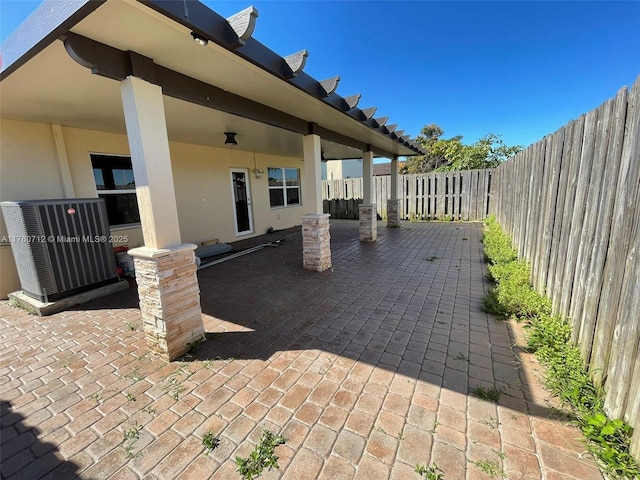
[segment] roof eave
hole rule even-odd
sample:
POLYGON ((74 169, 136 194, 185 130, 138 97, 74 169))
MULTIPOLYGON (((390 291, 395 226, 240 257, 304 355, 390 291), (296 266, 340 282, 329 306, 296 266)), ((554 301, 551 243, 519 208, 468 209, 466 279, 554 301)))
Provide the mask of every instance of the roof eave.
MULTIPOLYGON (((393 140, 395 155, 406 156, 423 154, 422 150, 410 141, 395 134, 372 118, 375 108, 365 109, 364 114, 360 109, 353 107, 342 97, 332 92, 327 92, 322 83, 303 72, 292 72, 287 60, 269 49, 255 39, 249 37, 240 41, 226 20, 197 0, 180 1, 172 0, 137 0, 168 18, 196 31, 207 34, 208 38, 291 85, 296 87, 330 107, 343 113, 388 141, 393 140), (198 15, 184 15, 184 9, 196 8, 198 15), (217 27, 207 31, 204 27, 210 19, 217 27)), ((106 2, 106 0, 45 0, 1 45, 2 63, 0 67, 0 80, 4 79, 34 57, 57 39, 63 37, 78 23, 106 2)))
POLYGON ((75 25, 103 4, 107 0, 67 0, 63 2, 56 0, 45 0, 18 28, 7 37, 0 47, 1 57, 0 80, 4 79, 39 53, 61 36, 65 34, 75 25))

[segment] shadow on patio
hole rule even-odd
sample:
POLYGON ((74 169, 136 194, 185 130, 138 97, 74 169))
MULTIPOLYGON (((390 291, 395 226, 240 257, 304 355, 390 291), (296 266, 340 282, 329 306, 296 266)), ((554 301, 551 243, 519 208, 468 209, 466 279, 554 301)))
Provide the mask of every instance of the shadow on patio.
MULTIPOLYGON (((486 285, 481 239, 482 223, 405 223, 401 229, 380 228, 377 243, 365 244, 358 242, 358 223, 351 221, 331 221, 333 269, 322 273, 302 271, 301 233, 289 233, 280 247, 267 249, 200 271, 201 299, 208 339, 193 358, 198 360, 269 359, 279 352, 311 350, 323 351, 422 381, 466 395, 475 387, 496 388, 504 392, 503 404, 521 411, 526 410, 523 400, 531 398, 519 377, 519 367, 506 322, 496 321, 480 309, 486 285)), ((544 417, 554 412, 538 410, 544 417)))
MULTIPOLYGON (((70 439, 60 438, 60 452, 82 465, 78 478, 238 478, 233 458, 247 455, 264 428, 283 433, 288 443, 278 448, 280 468, 264 475, 264 479, 414 479, 416 463, 438 463, 448 479, 489 479, 478 465, 494 465, 509 478, 528 479, 548 478, 589 479, 602 478, 575 438, 580 434, 546 402, 546 394, 533 374, 531 356, 512 345, 521 342, 522 330, 489 317, 479 309, 486 286, 481 223, 404 223, 401 229, 380 228, 377 243, 360 244, 357 221, 332 221, 333 270, 321 273, 303 271, 300 231, 268 235, 268 242, 283 237, 284 243, 200 271, 198 275, 208 340, 182 361, 167 363, 146 352, 135 288, 41 320, 0 304, 6 347, 0 367, 7 371, 12 382, 2 385, 1 399, 23 404, 15 411, 50 410, 70 439), (133 458, 121 447, 124 429, 140 425, 140 439, 133 458), (201 436, 209 430, 220 436, 220 448, 202 456, 201 436), (478 399, 471 391, 477 387, 502 390, 498 404, 478 399), (26 383, 21 371, 44 375, 26 383), (82 443, 90 455, 79 457, 75 448, 82 443)), ((35 456, 28 447, 10 459, 11 463, 35 456)), ((243 243, 260 243, 260 237, 243 243)))

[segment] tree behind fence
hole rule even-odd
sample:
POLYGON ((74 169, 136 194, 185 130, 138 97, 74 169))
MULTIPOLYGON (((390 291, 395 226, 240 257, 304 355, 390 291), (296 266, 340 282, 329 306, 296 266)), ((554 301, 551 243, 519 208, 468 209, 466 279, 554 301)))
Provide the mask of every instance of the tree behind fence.
MULTIPOLYGON (((471 170, 467 171, 404 175, 398 177, 398 194, 400 201, 399 210, 400 218, 406 220, 462 220, 467 221, 483 220, 488 214, 491 195, 492 170, 471 170)), ((332 218, 347 219, 358 219, 358 205, 362 203, 362 178, 323 181, 323 197, 324 211, 331 214, 332 218)), ((391 176, 375 176, 374 181, 374 201, 380 218, 387 219, 387 201, 390 197, 391 183, 391 176)))
POLYGON ((611 416, 625 419, 635 430, 632 447, 634 457, 640 458, 640 127, 640 77, 629 94, 625 87, 612 99, 521 152, 495 170, 493 176, 495 197, 489 208, 513 240, 520 256, 532 263, 532 285, 552 299, 554 311, 571 318, 575 342, 596 383, 606 389, 605 407, 611 416))

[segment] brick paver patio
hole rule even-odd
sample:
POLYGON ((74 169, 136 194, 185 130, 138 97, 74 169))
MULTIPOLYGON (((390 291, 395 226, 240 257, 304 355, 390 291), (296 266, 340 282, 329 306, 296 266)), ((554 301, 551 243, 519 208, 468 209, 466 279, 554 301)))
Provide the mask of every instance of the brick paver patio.
POLYGON ((199 275, 208 341, 182 362, 167 363, 147 353, 134 289, 46 318, 33 317, 0 301, 0 397, 2 409, 2 479, 238 479, 234 457, 248 455, 264 428, 284 435, 288 442, 276 449, 281 467, 264 474, 264 479, 419 479, 414 465, 437 463, 447 480, 496 478, 523 479, 602 479, 579 440, 580 435, 555 408, 540 385, 537 363, 523 349, 522 329, 517 325, 499 322, 479 310, 485 288, 481 224, 437 223, 406 223, 399 229, 380 228, 376 244, 359 244, 357 222, 332 221, 333 270, 322 273, 303 272, 300 232, 289 234, 281 247, 269 248, 202 270, 199 275), (471 391, 478 387, 502 389, 498 404, 479 399, 471 391), (201 439, 208 430, 221 437, 219 447, 207 455, 201 439))

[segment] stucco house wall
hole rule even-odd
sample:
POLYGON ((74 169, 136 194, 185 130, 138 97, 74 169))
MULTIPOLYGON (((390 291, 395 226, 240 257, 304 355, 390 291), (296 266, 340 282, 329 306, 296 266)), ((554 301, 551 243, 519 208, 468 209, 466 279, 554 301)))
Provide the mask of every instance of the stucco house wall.
MULTIPOLYGON (((230 168, 247 168, 252 200, 254 233, 241 238, 264 234, 269 227, 277 229, 300 225, 305 206, 271 208, 269 202, 267 167, 299 168, 302 180, 304 164, 300 158, 282 157, 243 151, 236 147, 220 148, 174 142, 170 142, 170 146, 181 236, 184 242, 197 244, 217 237, 222 243, 236 240, 230 168), (257 168, 265 172, 258 180, 252 171, 257 168)), ((51 125, 3 119, 0 125, 0 201, 54 198, 64 198, 64 186, 51 125)), ((129 155, 129 147, 126 135, 73 128, 61 127, 75 198, 98 197, 90 157, 91 153, 129 155)), ((8 293, 18 290, 20 286, 10 246, 7 242, 0 244, 0 298, 6 298, 8 293)), ((128 237, 127 245, 132 248, 143 245, 141 227, 112 229, 112 234, 128 237)), ((0 214, 0 238, 8 234, 0 214)))
POLYGON ((327 168, 326 176, 322 180, 334 180, 346 178, 361 178, 363 175, 362 159, 349 159, 347 160, 331 160, 326 162, 327 168))

